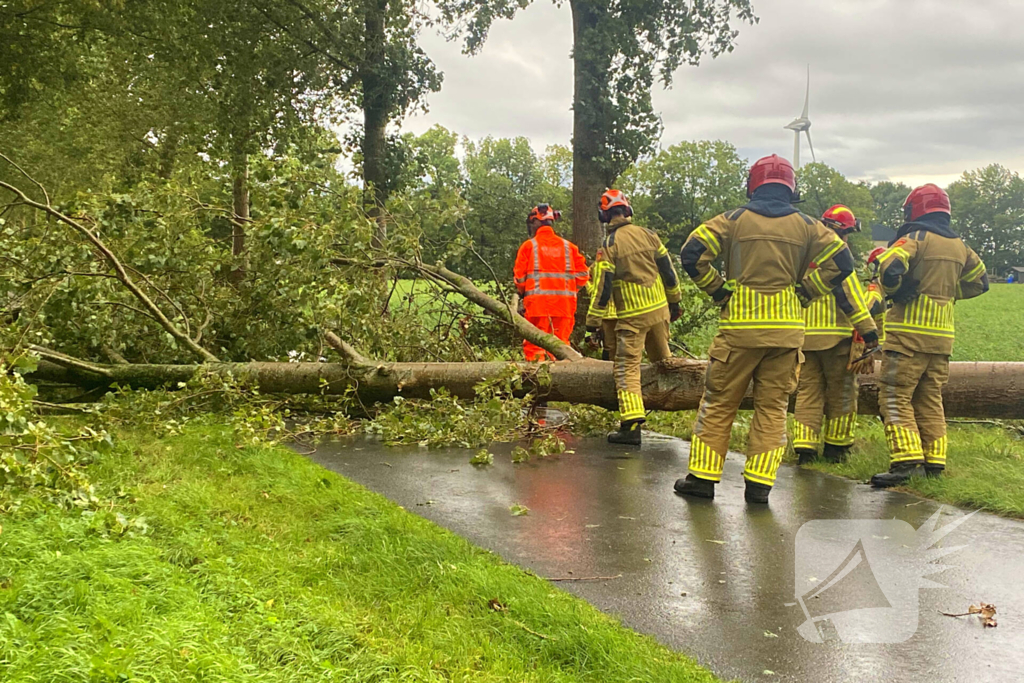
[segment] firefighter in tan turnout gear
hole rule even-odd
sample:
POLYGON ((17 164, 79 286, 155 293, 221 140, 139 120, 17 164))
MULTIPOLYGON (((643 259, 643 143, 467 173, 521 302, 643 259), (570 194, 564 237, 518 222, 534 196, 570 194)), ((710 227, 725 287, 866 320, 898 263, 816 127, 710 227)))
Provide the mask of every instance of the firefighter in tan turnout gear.
POLYGON ((878 258, 881 285, 893 304, 887 313, 885 323, 886 336, 879 380, 879 404, 891 457, 890 471, 873 476, 872 486, 883 488, 899 485, 916 475, 940 476, 945 467, 947 440, 941 390, 948 380, 949 360, 954 340, 954 301, 982 295, 989 287, 985 266, 978 256, 951 228, 951 209, 948 195, 936 185, 928 184, 913 190, 904 203, 905 222, 887 251, 878 258))
MULTIPOLYGON (((849 448, 853 443, 856 423, 858 390, 855 369, 850 367, 852 351, 859 356, 863 351, 863 344, 854 344, 857 334, 850 320, 838 304, 836 296, 830 292, 810 302, 804 313, 806 328, 803 348, 804 362, 800 370, 794 414, 793 445, 801 465, 815 460, 823 440, 822 455, 827 462, 845 462, 849 448)), ((836 233, 845 243, 851 234, 860 231, 860 222, 849 207, 837 204, 829 208, 822 216, 822 223, 836 233)), ((865 292, 866 306, 871 309, 871 301, 865 292)), ((870 367, 874 360, 868 360, 863 367, 870 367)))
POLYGON ((599 219, 609 227, 601 251, 601 265, 595 267, 595 291, 598 301, 590 308, 586 328, 591 335, 597 334, 602 327, 609 304, 613 304, 615 317, 614 374, 621 420, 619 430, 608 435, 608 442, 632 445, 641 445, 641 425, 646 421, 640 379, 641 354, 646 349, 650 362, 656 362, 669 357, 669 323, 680 316, 679 302, 681 295, 678 279, 667 250, 656 233, 631 223, 632 209, 625 195, 619 190, 609 189, 600 197, 599 219))
POLYGON ((840 237, 816 220, 800 213, 791 205, 797 195, 794 169, 788 161, 772 154, 751 166, 747 188, 749 204, 721 215, 696 228, 681 248, 683 270, 722 307, 718 332, 710 348, 705 388, 691 439, 689 474, 674 484, 677 494, 711 498, 722 473, 733 420, 748 387, 753 380, 754 414, 750 429, 744 474, 747 502, 766 504, 787 444, 786 420, 789 397, 796 388, 804 331, 803 302, 831 292, 869 347, 878 346, 875 326, 866 307, 863 289, 854 273, 853 256, 840 237), (725 278, 711 264, 720 257, 724 260, 725 278))

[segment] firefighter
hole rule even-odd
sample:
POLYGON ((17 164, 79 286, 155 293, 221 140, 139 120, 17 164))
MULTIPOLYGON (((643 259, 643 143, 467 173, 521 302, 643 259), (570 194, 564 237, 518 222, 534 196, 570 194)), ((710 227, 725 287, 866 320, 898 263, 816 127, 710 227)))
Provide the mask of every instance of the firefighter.
POLYGON ((602 195, 599 205, 600 222, 607 224, 608 233, 601 249, 603 266, 599 269, 599 280, 595 286, 597 302, 587 321, 587 331, 593 335, 601 328, 604 321, 600 311, 613 302, 615 315, 613 369, 620 412, 620 428, 607 436, 610 443, 641 445, 641 425, 646 421, 640 382, 640 369, 642 354, 645 349, 652 363, 669 357, 669 323, 681 315, 679 304, 681 294, 678 278, 667 250, 655 232, 633 224, 630 219, 633 212, 626 196, 619 190, 609 189, 602 195))
POLYGON ((786 420, 789 396, 796 388, 804 334, 803 302, 833 292, 838 306, 871 347, 877 346, 877 337, 849 249, 836 233, 791 206, 797 198, 795 172, 789 162, 775 155, 757 161, 750 169, 747 186, 748 204, 720 215, 697 227, 681 248, 683 270, 721 307, 719 330, 711 346, 704 393, 693 431, 688 475, 674 484, 677 494, 713 499, 716 483, 720 481, 733 420, 749 385, 753 381, 754 416, 751 424, 744 476, 748 503, 766 503, 787 445, 786 420), (711 264, 720 257, 724 260, 725 278, 711 264))
MULTIPOLYGON (((576 293, 588 283, 589 275, 585 259, 575 245, 555 234, 553 224, 562 215, 547 204, 541 204, 530 210, 527 219, 527 226, 530 237, 519 249, 514 267, 515 284, 521 298, 524 317, 535 326, 567 343, 573 330, 576 307, 576 293)), ((524 354, 527 361, 554 360, 554 356, 524 339, 524 354)))
POLYGON ((941 390, 948 380, 949 360, 955 337, 953 307, 956 300, 979 296, 990 288, 985 266, 978 256, 951 228, 951 209, 948 194, 936 185, 928 184, 911 191, 903 205, 905 221, 887 250, 878 258, 880 283, 886 295, 893 302, 885 318, 885 341, 879 381, 879 404, 891 457, 890 471, 872 476, 872 486, 883 488, 900 485, 914 475, 940 476, 945 468, 947 440, 941 390))
POLYGON ((603 249, 599 248, 590 271, 590 280, 588 287, 590 298, 587 315, 588 320, 601 320, 601 326, 589 334, 587 340, 591 347, 602 349, 602 360, 613 360, 615 353, 615 324, 616 318, 614 301, 609 299, 604 307, 600 307, 597 285, 600 280, 601 272, 607 268, 608 263, 604 258, 603 249))
MULTIPOLYGON (((793 444, 800 464, 807 464, 817 458, 819 448, 823 440, 822 455, 827 462, 845 462, 848 451, 854 440, 854 428, 856 424, 858 390, 854 368, 850 367, 852 350, 863 349, 863 344, 855 344, 855 330, 842 310, 837 306, 836 297, 831 292, 813 300, 804 312, 805 334, 803 347, 804 361, 800 369, 795 406, 793 444)), ((823 214, 821 222, 833 231, 847 244, 850 235, 861 230, 860 222, 849 207, 836 203, 823 214)))

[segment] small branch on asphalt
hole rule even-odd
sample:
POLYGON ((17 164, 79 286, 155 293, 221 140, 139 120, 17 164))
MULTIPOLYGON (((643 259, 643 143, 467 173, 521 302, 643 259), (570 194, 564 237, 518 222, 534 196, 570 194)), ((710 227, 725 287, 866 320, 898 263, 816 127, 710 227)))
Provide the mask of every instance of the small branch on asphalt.
POLYGON ((592 581, 598 581, 613 580, 622 578, 622 574, 612 576, 602 576, 580 577, 544 577, 546 581, 557 582, 569 582, 592 581))

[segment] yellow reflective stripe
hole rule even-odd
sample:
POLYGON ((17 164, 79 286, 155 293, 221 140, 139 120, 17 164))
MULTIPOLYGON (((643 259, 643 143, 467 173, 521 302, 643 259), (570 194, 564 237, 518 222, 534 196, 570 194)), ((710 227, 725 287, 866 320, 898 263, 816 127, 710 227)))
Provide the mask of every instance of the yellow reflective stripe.
POLYGON ((971 282, 980 277, 985 271, 985 266, 983 262, 979 262, 979 264, 968 273, 960 278, 961 280, 971 282))
POLYGON ((764 453, 748 456, 743 474, 744 478, 750 481, 770 486, 774 485, 777 472, 781 464, 786 448, 781 447, 764 453))
POLYGON ((659 247, 657 251, 657 255, 658 257, 666 255, 668 255, 668 251, 664 244, 659 244, 659 247))
POLYGON ((642 418, 646 416, 642 396, 627 390, 620 390, 617 392, 620 411, 620 419, 624 421, 642 418))
POLYGON ((771 295, 764 294, 738 283, 732 282, 733 294, 720 321, 720 329, 757 329, 804 328, 804 315, 793 286, 771 295))
POLYGON ((716 272, 714 268, 709 268, 708 272, 704 275, 694 281, 695 285, 701 288, 708 286, 714 279, 716 272))
POLYGON ((822 278, 821 271, 818 269, 814 269, 808 276, 809 279, 819 295, 827 295, 831 290, 824 282, 822 278))
POLYGON ((953 339, 955 338, 955 333, 951 332, 940 331, 921 326, 897 323, 887 322, 885 328, 889 332, 901 332, 953 339))
POLYGON ((833 445, 846 446, 854 444, 854 429, 856 425, 856 416, 853 412, 839 417, 826 419, 823 434, 825 442, 833 445))
POLYGON ((725 460, 724 455, 716 452, 698 436, 694 435, 691 440, 690 449, 689 472, 703 479, 720 482, 725 460))
POLYGON ((821 264, 834 256, 839 251, 846 246, 842 239, 835 235, 835 241, 833 242, 820 253, 813 261, 815 264, 821 264))
POLYGON ((854 313, 850 318, 851 323, 855 324, 864 320, 870 317, 870 308, 867 303, 866 298, 866 293, 860 280, 852 273, 846 280, 849 284, 848 289, 853 299, 854 313))
POLYGON ((820 435, 814 430, 798 421, 794 420, 794 433, 793 442, 794 448, 812 449, 816 450, 821 440, 820 435))
POLYGON ((711 253, 713 257, 717 257, 720 253, 721 249, 720 243, 715 235, 705 224, 700 224, 693 232, 691 236, 695 236, 702 241, 711 253))
POLYGON ((879 263, 883 263, 891 257, 896 257, 907 266, 909 259, 909 253, 905 250, 898 246, 893 246, 881 255, 878 259, 879 263))
POLYGON ((933 442, 925 449, 923 449, 924 456, 927 464, 945 465, 947 457, 948 439, 945 435, 933 442))
POLYGON ((924 457, 919 433, 898 425, 890 424, 885 426, 884 432, 891 456, 891 461, 895 463, 913 461, 921 461, 924 457))
POLYGON ((659 277, 652 285, 648 286, 616 279, 614 285, 622 299, 623 307, 616 312, 619 318, 631 317, 655 310, 667 305, 666 293, 663 281, 659 277))

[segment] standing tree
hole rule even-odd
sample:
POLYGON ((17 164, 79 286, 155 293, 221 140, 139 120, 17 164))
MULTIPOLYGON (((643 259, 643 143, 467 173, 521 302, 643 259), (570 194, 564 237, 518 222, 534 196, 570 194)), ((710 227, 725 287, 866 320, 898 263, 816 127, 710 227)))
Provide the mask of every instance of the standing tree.
POLYGON ((981 169, 965 172, 961 178, 951 184, 948 189, 952 207, 953 227, 984 260, 990 272, 1005 276, 1010 267, 1024 264, 1024 180, 1016 173, 1000 165, 994 164, 981 169))
POLYGON ((867 184, 852 182, 836 170, 820 162, 803 165, 798 173, 798 182, 801 196, 805 203, 800 207, 803 212, 815 218, 820 218, 829 207, 835 204, 844 204, 850 208, 865 228, 865 232, 855 233, 850 237, 849 243, 855 256, 866 257, 872 246, 870 228, 875 219, 874 202, 867 184))
MULTIPOLYGON (((695 0, 687 3, 676 0, 569 0, 573 21, 574 96, 573 101, 573 241, 585 252, 592 255, 601 243, 602 232, 595 210, 600 196, 638 156, 651 151, 661 131, 661 122, 651 103, 651 90, 656 77, 668 88, 676 69, 684 63, 697 65, 704 54, 715 56, 732 50, 737 33, 732 27, 732 20, 756 22, 749 0, 695 0)), ((438 0, 443 19, 457 34, 464 34, 466 51, 472 53, 480 49, 495 18, 510 18, 530 0, 438 0)))
POLYGON ((732 144, 721 141, 680 142, 660 152, 654 158, 639 163, 625 174, 620 183, 633 199, 634 210, 641 216, 644 225, 659 232, 670 251, 677 251, 693 229, 705 220, 744 203, 747 166, 732 144))
POLYGON ((871 186, 870 191, 874 203, 875 217, 876 222, 894 230, 898 228, 904 221, 902 205, 912 189, 901 182, 883 181, 871 186))

